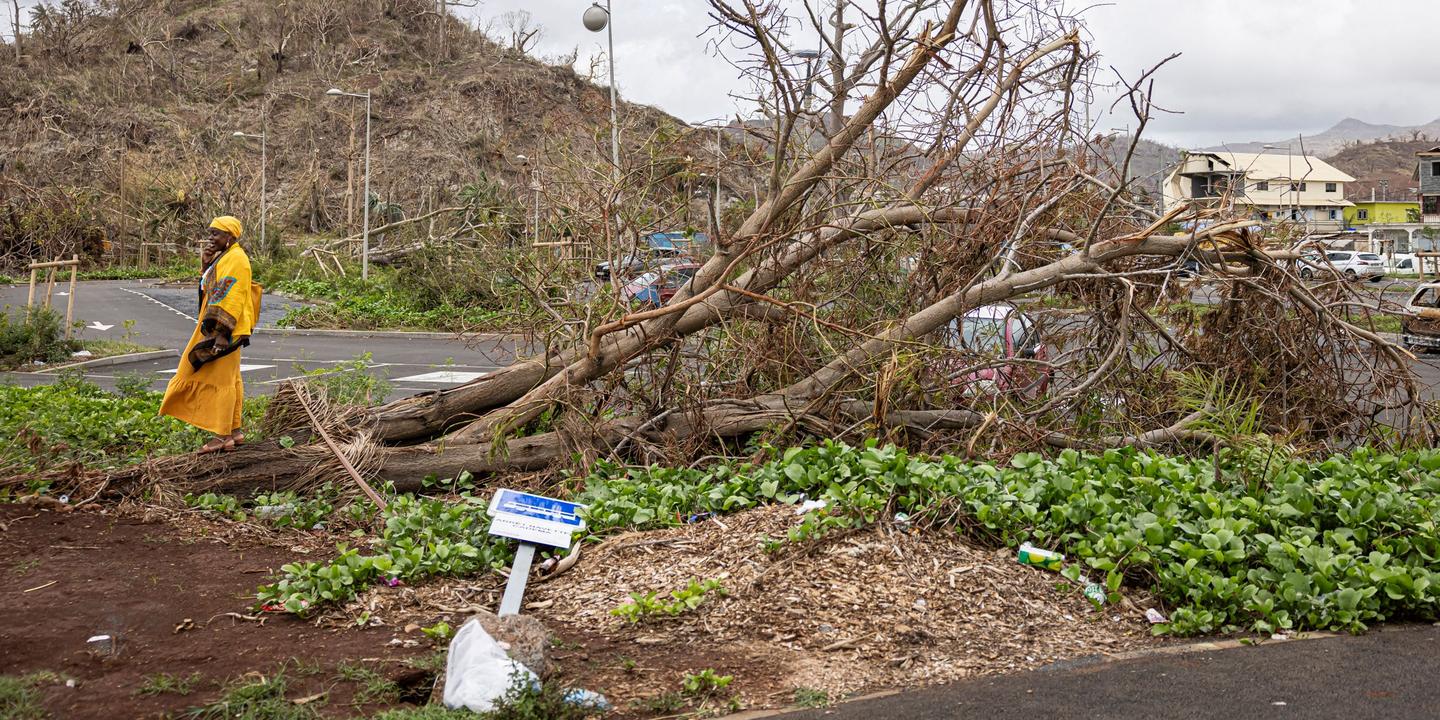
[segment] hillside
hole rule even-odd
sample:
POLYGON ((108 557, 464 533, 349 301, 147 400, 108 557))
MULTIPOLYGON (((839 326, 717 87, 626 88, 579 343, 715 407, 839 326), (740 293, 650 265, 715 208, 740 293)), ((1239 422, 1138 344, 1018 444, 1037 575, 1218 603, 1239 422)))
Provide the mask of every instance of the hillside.
MULTIPOLYGON (((365 101, 325 96, 327 87, 373 92, 372 193, 388 213, 411 215, 449 202, 463 191, 491 193, 504 205, 525 192, 535 158, 543 165, 595 162, 608 156, 608 90, 588 83, 567 67, 549 66, 499 44, 451 17, 439 18, 429 0, 293 0, 284 4, 257 0, 138 0, 119 4, 82 4, 33 24, 33 33, 22 38, 25 57, 17 66, 9 47, 0 56, 0 190, 0 201, 19 192, 73 188, 72 199, 106 221, 108 233, 128 244, 159 233, 193 232, 193 221, 223 210, 258 220, 259 142, 241 142, 232 133, 268 131, 270 226, 296 232, 336 233, 359 229, 365 101)), ((656 110, 626 104, 620 117, 627 144, 638 142, 662 124, 679 122, 656 110)))
POLYGON ((1334 155, 1348 146, 1380 140, 1420 140, 1428 137, 1433 141, 1440 137, 1440 118, 1420 125, 1406 126, 1383 124, 1374 124, 1353 118, 1346 118, 1326 130, 1316 134, 1269 141, 1233 142, 1206 148, 1208 150, 1226 150, 1236 152, 1261 152, 1266 144, 1278 147, 1291 146, 1298 155, 1302 146, 1307 154, 1323 157, 1334 155))
MULTIPOLYGON (((1137 188, 1158 196, 1160 186, 1165 176, 1179 159, 1180 149, 1142 138, 1141 137, 1131 158, 1128 174, 1137 188)), ((1131 140, 1130 136, 1118 136, 1113 143, 1106 144, 1103 149, 1106 159, 1118 168, 1123 161, 1131 140)))
POLYGON ((1353 201, 1367 200, 1374 194, 1377 199, 1414 200, 1416 152, 1428 149, 1437 145, 1437 139, 1423 140, 1388 140, 1352 145, 1325 159, 1336 167, 1357 178, 1357 182, 1349 184, 1346 189, 1347 198, 1353 201))

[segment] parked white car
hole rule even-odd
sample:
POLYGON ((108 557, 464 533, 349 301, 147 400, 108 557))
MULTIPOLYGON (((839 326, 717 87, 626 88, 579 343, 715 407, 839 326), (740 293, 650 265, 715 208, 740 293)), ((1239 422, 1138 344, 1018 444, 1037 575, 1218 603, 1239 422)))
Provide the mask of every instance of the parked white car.
POLYGON ((1327 251, 1322 258, 1319 254, 1308 254, 1301 257, 1299 271, 1300 277, 1307 280, 1329 271, 1340 275, 1349 281, 1366 280, 1376 280, 1386 276, 1385 261, 1378 254, 1352 251, 1327 251))
POLYGON ((1412 254, 1397 253, 1392 255, 1387 258, 1387 265, 1389 272, 1398 273, 1414 274, 1418 272, 1417 267, 1416 255, 1412 254))

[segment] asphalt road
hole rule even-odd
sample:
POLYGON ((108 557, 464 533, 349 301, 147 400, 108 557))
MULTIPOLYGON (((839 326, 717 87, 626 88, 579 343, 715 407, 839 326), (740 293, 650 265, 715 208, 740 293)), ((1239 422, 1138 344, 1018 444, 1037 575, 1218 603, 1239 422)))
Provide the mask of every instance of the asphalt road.
MULTIPOLYGON (((262 300, 261 325, 252 336, 251 345, 242 351, 242 371, 248 394, 268 394, 281 382, 308 372, 333 368, 369 354, 368 371, 391 382, 392 398, 457 385, 504 366, 515 357, 516 343, 500 336, 474 339, 422 337, 383 333, 340 337, 267 332, 289 307, 302 304, 268 294, 262 300)), ((182 349, 194 328, 195 297, 193 288, 163 287, 149 281, 94 281, 79 283, 75 298, 75 318, 88 326, 79 333, 83 339, 126 339, 152 347, 182 349)), ((103 387, 112 388, 117 378, 137 375, 151 378, 153 388, 162 389, 179 364, 178 356, 90 369, 86 375, 103 387)), ((0 306, 24 306, 27 286, 0 286, 0 306)), ((5 380, 26 386, 54 382, 54 375, 30 373, 3 373, 5 380)), ((66 297, 58 296, 51 299, 63 312, 66 297)))
POLYGON ((1049 718, 1166 719, 1332 718, 1350 720, 1389 718, 1400 720, 1440 718, 1440 684, 1434 681, 1440 671, 1440 627, 1424 626, 1373 631, 1365 635, 1266 643, 1260 646, 1170 655, 1154 655, 1114 662, 1053 668, 973 680, 817 710, 782 715, 783 720, 1032 720, 1049 718))

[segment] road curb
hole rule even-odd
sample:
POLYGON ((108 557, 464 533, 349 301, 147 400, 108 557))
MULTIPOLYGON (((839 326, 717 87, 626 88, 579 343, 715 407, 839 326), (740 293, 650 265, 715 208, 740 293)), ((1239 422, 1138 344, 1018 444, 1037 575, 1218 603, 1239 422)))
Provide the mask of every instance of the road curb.
MULTIPOLYGON (((1282 640, 1254 638, 1225 639, 1171 644, 1129 651, 1063 660, 1023 672, 1043 672, 1101 665, 1156 656, 1168 656, 1228 650, 1246 647, 1258 647, 1268 644, 1287 643, 1338 637, 1338 633, 1315 631, 1291 635, 1282 640)), ((748 710, 722 716, 717 720, 758 720, 817 708, 791 705, 779 708, 748 710)), ((833 702, 828 707, 832 708, 841 705, 893 696, 906 691, 945 686, 941 684, 915 688, 882 690, 833 702)), ((1370 632, 1383 632, 1383 627, 1372 628, 1370 632)), ((984 676, 972 676, 963 680, 974 680, 984 676)), ((1007 675, 1018 673, 1001 673, 1007 675)))
POLYGON ((286 328, 261 326, 255 329, 253 337, 262 337, 266 335, 298 336, 341 337, 362 338, 366 337, 383 338, 432 339, 470 339, 493 340, 522 340, 522 335, 503 333, 478 333, 471 335, 454 332, 361 330, 286 328))
POLYGON ((147 351, 110 356, 56 366, 29 374, 46 375, 69 369, 103 367, 171 357, 178 357, 180 353, 175 349, 147 351))

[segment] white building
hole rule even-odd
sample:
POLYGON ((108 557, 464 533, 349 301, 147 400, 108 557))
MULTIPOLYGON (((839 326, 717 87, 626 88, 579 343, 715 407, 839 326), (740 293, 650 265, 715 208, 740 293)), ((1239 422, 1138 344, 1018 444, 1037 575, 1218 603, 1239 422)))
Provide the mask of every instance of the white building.
POLYGON ((1213 151, 1185 151, 1180 162, 1162 184, 1163 201, 1167 211, 1182 201, 1193 201, 1197 204, 1227 207, 1261 221, 1290 220, 1303 223, 1315 230, 1340 230, 1344 225, 1343 208, 1354 204, 1344 199, 1345 184, 1355 179, 1323 161, 1310 156, 1263 153, 1237 153, 1213 151))

